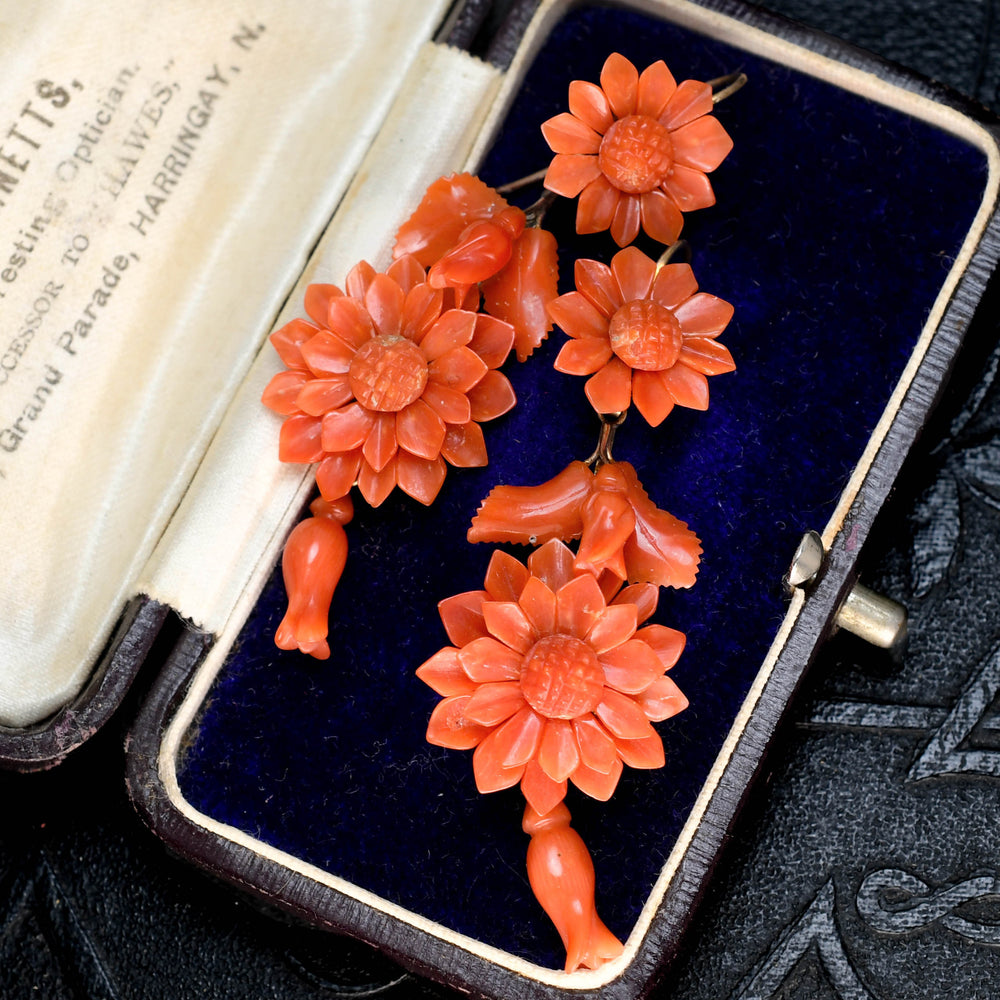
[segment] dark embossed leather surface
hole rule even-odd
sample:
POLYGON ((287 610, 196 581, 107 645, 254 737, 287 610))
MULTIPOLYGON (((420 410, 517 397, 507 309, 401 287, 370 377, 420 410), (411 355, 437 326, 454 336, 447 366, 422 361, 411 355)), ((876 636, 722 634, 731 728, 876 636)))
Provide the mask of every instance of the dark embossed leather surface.
MULTIPOLYGON (((767 772, 755 788, 674 965, 653 994, 657 999, 936 1000, 947 997, 980 1000, 1000 994, 1000 720, 995 702, 1000 685, 1000 379, 994 292, 980 311, 945 401, 907 468, 861 559, 864 581, 906 602, 911 614, 911 645, 898 663, 867 649, 849 636, 838 636, 825 648, 771 753, 767 772)), ((58 769, 42 775, 0 775, 0 997, 7 998, 210 998, 449 997, 457 995, 411 976, 363 946, 291 923, 169 856, 132 813, 123 783, 123 735, 143 694, 141 683, 106 729, 58 769)), ((990 0, 871 3, 780 0, 772 8, 871 49, 997 107, 1000 78, 1000 30, 990 0)))

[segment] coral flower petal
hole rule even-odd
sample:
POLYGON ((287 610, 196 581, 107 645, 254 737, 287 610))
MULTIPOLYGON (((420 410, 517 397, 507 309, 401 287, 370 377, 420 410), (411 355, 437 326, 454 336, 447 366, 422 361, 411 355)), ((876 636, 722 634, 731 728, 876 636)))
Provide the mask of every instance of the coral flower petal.
POLYGON ((688 706, 688 700, 671 678, 664 676, 654 681, 647 690, 637 697, 637 701, 647 718, 655 722, 663 721, 677 714, 688 706))
POLYGON ((640 625, 655 612, 658 601, 659 587, 653 583, 645 582, 631 585, 621 590, 611 601, 611 605, 626 604, 633 604, 637 610, 637 621, 640 625))
POLYGON ((414 455, 430 460, 437 458, 440 453, 446 434, 446 425, 439 415, 421 399, 417 399, 407 407, 395 414, 395 433, 399 446, 414 455))
POLYGON ((632 390, 634 403, 651 428, 656 427, 670 414, 675 405, 674 398, 664 383, 660 372, 638 371, 634 373, 632 390))
POLYGON ((616 748, 623 762, 629 766, 638 769, 654 769, 664 766, 665 762, 664 748, 661 737, 656 733, 641 740, 615 740, 616 748))
POLYGON ((601 262, 587 259, 577 259, 574 268, 574 279, 577 290, 589 300, 604 316, 609 317, 624 304, 620 290, 609 267, 601 262))
POLYGON ((590 375, 603 368, 614 354, 608 341, 595 337, 585 337, 566 342, 561 349, 554 363, 554 368, 560 372, 576 375, 590 375))
POLYGON ((551 539, 534 551, 528 558, 528 567, 533 575, 539 578, 555 593, 574 578, 573 562, 574 558, 572 551, 558 539, 551 539))
POLYGON ((337 335, 323 330, 301 345, 302 358, 315 375, 347 374, 356 351, 337 335))
POLYGON ((429 720, 426 738, 431 744, 451 749, 466 750, 475 747, 491 734, 490 729, 471 722, 465 718, 464 710, 469 700, 469 696, 456 696, 443 699, 434 709, 429 720))
MULTIPOLYGON (((477 422, 492 420, 511 410, 516 403, 516 397, 512 385, 505 375, 494 370, 487 372, 483 379, 469 391, 467 398, 470 405, 470 417, 477 422)), ((459 420, 451 421, 455 423, 464 423, 468 421, 468 416, 465 421, 459 420)))
POLYGON ((479 638, 486 638, 488 634, 482 614, 482 604, 492 596, 485 591, 471 591, 454 595, 439 602, 438 611, 449 639, 455 646, 465 646, 479 638))
POLYGON ((605 62, 600 77, 601 87, 606 95, 616 118, 621 118, 635 113, 639 76, 636 67, 625 57, 618 53, 612 53, 605 62))
POLYGON ((296 402, 300 390, 310 379, 306 372, 295 369, 286 369, 273 376, 261 396, 261 401, 270 409, 278 414, 287 416, 301 411, 296 402))
POLYGON ((620 247, 624 247, 632 243, 638 235, 641 223, 641 202, 638 195, 628 194, 623 193, 619 200, 610 229, 611 235, 620 247))
POLYGON ((598 413, 618 413, 627 410, 631 401, 631 369, 616 357, 613 357, 606 366, 590 378, 585 386, 585 392, 592 405, 598 413))
POLYGON ((671 197, 659 190, 654 190, 639 195, 641 224, 644 231, 652 238, 666 245, 674 243, 678 238, 683 227, 683 217, 680 210, 671 197))
POLYGON ((671 133, 676 161, 678 164, 709 172, 715 169, 732 149, 733 141, 718 120, 710 116, 706 116, 684 125, 671 133))
POLYGON ((601 143, 601 135, 588 125, 570 113, 561 113, 543 123, 541 129, 548 145, 555 153, 570 154, 597 154, 601 143))
POLYGON ((477 688, 465 709, 466 718, 473 722, 486 726, 496 726, 510 718, 517 712, 524 708, 526 704, 519 681, 507 681, 482 684, 477 688))
POLYGON ((485 585, 490 600, 508 602, 517 602, 531 577, 531 573, 521 562, 511 555, 500 550, 495 550, 490 560, 485 579, 485 585))
POLYGON ((622 193, 609 182, 605 176, 601 175, 586 185, 580 194, 577 207, 576 230, 579 234, 589 234, 605 231, 611 227, 622 193))
POLYGON ((366 261, 362 260, 348 273, 345 284, 347 296, 363 302, 368 289, 377 274, 376 270, 366 261))
POLYGON ((475 779, 478 791, 484 794, 509 788, 518 783, 524 775, 525 765, 508 768, 504 767, 499 756, 490 744, 498 731, 496 730, 477 747, 473 755, 473 766, 475 779))
POLYGON ((398 335, 401 329, 405 295, 401 287, 386 274, 376 274, 365 295, 364 302, 374 325, 380 335, 398 335))
POLYGON ((651 289, 656 272, 656 263, 639 249, 631 246, 616 253, 610 265, 611 271, 621 290, 623 302, 647 298, 651 289))
POLYGON ((490 751, 499 755, 502 767, 509 768, 524 765, 536 755, 546 721, 529 706, 525 706, 499 728, 491 739, 490 751))
POLYGON ((419 285, 426 283, 426 273, 416 257, 410 255, 405 255, 396 260, 386 269, 386 274, 400 286, 406 296, 419 285))
POLYGON ((584 766, 602 774, 610 774, 618 759, 615 741, 591 714, 573 721, 573 730, 580 749, 581 760, 584 766))
POLYGON ((674 311, 681 324, 683 333, 687 336, 715 337, 723 331, 733 316, 734 308, 730 303, 707 293, 697 293, 679 305, 674 311))
POLYGON ((682 363, 678 363, 668 370, 658 374, 678 404, 697 410, 707 410, 709 403, 709 390, 706 376, 689 368, 682 363))
POLYGON ((693 80, 685 80, 680 84, 667 102, 659 121, 672 131, 676 130, 700 117, 711 113, 714 106, 711 86, 707 83, 693 80))
POLYGON ((327 452, 339 452, 350 451, 362 446, 375 421, 375 414, 354 402, 326 414, 322 419, 322 439, 323 449, 327 452))
POLYGON ((636 634, 636 639, 645 642, 657 656, 661 663, 661 673, 673 667, 678 660, 686 644, 686 635, 681 631, 657 624, 653 624, 645 627, 636 634))
POLYGON ((542 636, 556 633, 556 600, 554 592, 537 577, 531 576, 526 583, 519 597, 518 602, 537 634, 542 636))
POLYGON ((681 350, 679 360, 689 367, 701 372, 706 375, 714 375, 733 371, 736 367, 729 350, 716 340, 708 338, 686 337, 681 350))
MULTIPOLYGON (((510 260, 513 236, 494 220, 481 220, 470 225, 462 235, 460 242, 437 261, 428 272, 428 283, 437 288, 443 288, 476 284, 492 277, 510 260)), ((509 212, 521 212, 511 208, 509 212)))
POLYGON ((553 781, 562 782, 566 780, 579 764, 580 758, 579 747, 571 724, 568 720, 548 719, 539 749, 537 760, 541 767, 553 781))
MULTIPOLYGON (((558 295, 558 269, 557 244, 552 232, 538 228, 528 228, 513 246, 510 260, 495 276, 483 285, 484 307, 491 316, 512 325, 515 345, 520 362, 526 360, 546 337, 552 325, 546 310, 547 305, 558 295)), ((488 317, 480 316, 479 326, 488 317)), ((487 361, 491 368, 498 366, 487 361)))
MULTIPOLYGON (((420 283, 406 293, 401 320, 401 334, 416 343, 420 342, 440 316, 444 305, 444 292, 424 283, 420 283)), ((403 260, 414 260, 411 256, 403 260)))
POLYGON ((600 87, 588 81, 572 81, 569 86, 568 105, 571 113, 597 132, 603 134, 613 124, 614 116, 608 98, 600 87))
POLYGON ((300 346, 318 333, 317 327, 303 319, 295 319, 270 335, 269 339, 283 363, 290 368, 303 368, 307 365, 300 352, 300 346))
POLYGON ((362 457, 360 450, 335 454, 323 458, 316 471, 316 483, 324 500, 333 501, 346 496, 357 479, 362 457))
POLYGON ((392 491, 396 484, 396 458, 394 457, 382 470, 377 472, 366 462, 362 461, 358 477, 358 487, 368 504, 374 508, 380 506, 392 491))
POLYGON ((597 155, 575 154, 555 154, 548 168, 543 183, 545 188, 565 197, 574 198, 589 184, 602 175, 597 155))
POLYGON ((416 670, 416 676, 436 692, 445 697, 464 695, 471 695, 476 691, 478 686, 470 680, 462 669, 458 656, 458 650, 452 647, 445 647, 433 655, 416 670))
POLYGON ((432 362, 429 368, 429 379, 461 392, 467 392, 483 378, 489 369, 479 356, 466 347, 460 347, 452 350, 432 362))
POLYGON ((524 775, 521 781, 521 790, 530 807, 541 815, 545 815, 562 802, 565 797, 567 789, 567 781, 556 782, 545 773, 536 760, 530 760, 526 766, 524 775))
POLYGON ((482 430, 474 420, 467 423, 459 425, 448 425, 444 441, 441 447, 441 455, 454 466, 468 468, 483 467, 489 462, 482 430))
POLYGON ((568 582, 556 591, 557 609, 557 625, 558 631, 581 639, 586 636, 594 625, 606 611, 605 599, 596 578, 589 573, 585 573, 568 582))
POLYGON ((643 739, 656 732, 652 728, 645 714, 635 699, 610 688, 606 688, 601 702, 593 712, 614 736, 624 739, 643 739))
POLYGON ((663 183, 663 188, 681 210, 685 212, 710 207, 716 203, 714 191, 708 178, 704 172, 679 164, 675 164, 669 176, 663 183))
POLYGON ((658 655, 642 639, 634 638, 602 654, 599 659, 604 671, 606 684, 625 694, 635 695, 643 691, 659 676, 663 674, 664 667, 658 655))
POLYGON ((469 421, 472 417, 470 401, 467 395, 440 384, 428 381, 422 396, 423 401, 433 409, 445 423, 464 423, 469 421))
POLYGON ((651 292, 651 298, 656 302, 675 312, 680 305, 690 299, 697 291, 698 285, 691 267, 688 263, 672 263, 661 267, 654 281, 651 292))
POLYGON ((650 65, 640 74, 637 89, 637 102, 636 113, 658 119, 677 89, 677 85, 675 79, 664 62, 660 60, 650 65))
POLYGON ((491 683, 516 680, 520 677, 523 655, 491 636, 474 639, 459 650, 459 659, 463 668, 470 679, 478 683, 491 683))
POLYGON ((340 408, 353 399, 353 392, 346 375, 334 375, 325 379, 312 379, 303 386, 297 396, 297 405, 300 410, 314 416, 321 416, 327 412, 340 408))
POLYGON ((425 505, 431 504, 437 496, 446 478, 447 467, 443 459, 439 457, 429 460, 417 457, 406 451, 400 451, 396 459, 396 473, 398 485, 403 492, 425 505))
POLYGON ((604 654, 630 640, 636 631, 638 620, 638 610, 633 604, 612 604, 595 623, 586 636, 586 640, 598 655, 604 654))
POLYGON ((323 456, 322 439, 322 420, 305 414, 295 414, 287 418, 282 425, 279 437, 279 460, 283 462, 305 463, 310 464, 319 461, 323 456))
POLYGON ((570 777, 571 781, 585 794, 599 801, 607 801, 614 792, 623 771, 623 766, 620 760, 616 760, 611 772, 607 774, 594 770, 581 763, 570 777))
POLYGON ((518 653, 525 654, 531 649, 538 637, 529 619, 517 603, 509 602, 484 602, 482 609, 487 629, 497 639, 518 653))
POLYGON ((510 321, 490 315, 475 313, 476 321, 474 334, 468 345, 473 352, 479 356, 489 369, 499 368, 507 358, 515 340, 515 330, 510 321))
POLYGON ((371 317, 362 302, 356 299, 345 296, 332 300, 330 304, 328 322, 330 330, 355 351, 374 336, 374 328, 371 317))
POLYGON ((608 338, 609 318, 604 314, 586 297, 577 290, 560 296, 549 304, 548 311, 552 319, 568 335, 575 338, 608 338))
POLYGON ((330 301, 335 298, 343 296, 343 292, 337 286, 330 284, 310 284, 306 289, 304 296, 304 307, 308 315, 320 326, 326 326, 330 301))

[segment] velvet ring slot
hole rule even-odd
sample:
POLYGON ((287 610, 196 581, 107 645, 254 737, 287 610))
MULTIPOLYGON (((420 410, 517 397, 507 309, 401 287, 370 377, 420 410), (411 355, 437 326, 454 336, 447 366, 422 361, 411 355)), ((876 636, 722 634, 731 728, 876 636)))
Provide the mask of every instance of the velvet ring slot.
MULTIPOLYGON (((683 220, 700 283, 737 305, 725 342, 737 360, 738 375, 713 380, 709 415, 678 409, 657 429, 633 418, 615 441, 616 459, 636 466, 648 496, 697 529, 705 550, 696 588, 662 592, 655 622, 687 633, 687 649, 671 673, 691 705, 660 729, 667 763, 659 770, 624 773, 610 802, 570 801, 574 822, 595 859, 600 917, 625 944, 624 955, 598 970, 565 974, 559 937, 513 871, 522 871, 525 848, 516 789, 480 797, 465 756, 427 745, 423 735, 437 699, 413 674, 443 643, 436 602, 484 579, 491 552, 464 541, 470 520, 495 483, 540 484, 593 449, 596 424, 578 380, 552 370, 565 337, 551 332, 526 365, 505 365, 519 404, 489 425, 489 466, 451 473, 428 509, 395 491, 375 512, 359 504, 345 530, 351 551, 330 612, 330 659, 322 664, 274 648, 272 637, 284 610, 280 571, 271 558, 209 652, 182 649, 133 734, 132 786, 152 769, 162 791, 139 793, 140 805, 172 845, 233 879, 301 914, 372 941, 411 967, 485 995, 556 996, 563 990, 637 997, 673 949, 770 734, 850 583, 858 550, 960 340, 954 299, 977 294, 975 267, 995 221, 997 150, 991 133, 923 84, 820 43, 736 5, 710 10, 687 4, 541 6, 471 143, 457 145, 450 167, 474 171, 490 186, 534 173, 552 157, 538 125, 562 112, 571 79, 596 79, 610 50, 620 51, 641 68, 664 58, 678 78, 715 79, 735 70, 747 74, 748 86, 716 112, 735 144, 725 166, 711 175, 718 202, 683 220), (830 563, 815 591, 786 605, 781 580, 803 531, 821 527, 830 563)), ((613 233, 578 235, 573 204, 557 200, 545 219, 560 241, 561 291, 573 289, 572 261, 619 253, 613 233)), ((310 270, 315 282, 332 256, 332 236, 357 231, 335 217, 310 270)), ((527 206, 539 193, 531 188, 507 196, 527 206)), ((636 244, 655 259, 654 241, 640 234, 636 244)), ((394 218, 397 227, 414 208, 419 194, 394 218)))

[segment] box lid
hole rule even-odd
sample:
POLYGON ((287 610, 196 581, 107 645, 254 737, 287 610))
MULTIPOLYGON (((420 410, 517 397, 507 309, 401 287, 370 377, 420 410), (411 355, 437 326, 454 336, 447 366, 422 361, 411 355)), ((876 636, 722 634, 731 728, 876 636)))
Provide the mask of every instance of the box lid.
POLYGON ((5 130, 0 162, 0 312, 4 330, 0 368, 0 647, 0 728, 14 758, 19 737, 53 725, 53 714, 79 698, 99 662, 115 645, 117 623, 148 577, 147 568, 265 335, 411 67, 448 12, 447 0, 418 4, 398 0, 362 5, 341 0, 312 3, 293 17, 282 3, 257 0, 250 4, 50 3, 6 9, 1 16, 0 102, 5 130))

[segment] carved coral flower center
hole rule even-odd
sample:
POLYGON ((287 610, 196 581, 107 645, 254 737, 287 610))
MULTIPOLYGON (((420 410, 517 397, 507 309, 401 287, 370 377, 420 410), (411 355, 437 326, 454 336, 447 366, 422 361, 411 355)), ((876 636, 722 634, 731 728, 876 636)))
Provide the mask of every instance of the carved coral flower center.
POLYGON ((674 148, 668 129, 654 118, 644 115, 630 115, 613 122, 605 134, 599 149, 599 166, 610 183, 623 192, 634 194, 646 193, 658 187, 667 178, 674 163, 674 148))
POLYGON ((600 704, 604 689, 604 674, 593 648, 581 640, 564 633, 545 637, 536 642, 525 659, 520 680, 522 692, 529 705, 542 716, 555 719, 573 719, 593 710, 600 704))
POLYGON ((616 355, 633 369, 648 371, 659 371, 671 368, 678 359, 683 343, 683 338, 680 323, 671 310, 654 301, 644 299, 628 302, 616 311, 609 324, 609 338, 611 346, 616 355))
POLYGON ((427 360, 420 348, 411 341, 397 334, 385 334, 369 340, 356 353, 350 364, 349 383, 356 400, 367 409, 385 412, 395 412, 403 409, 422 396, 428 379, 427 360))

